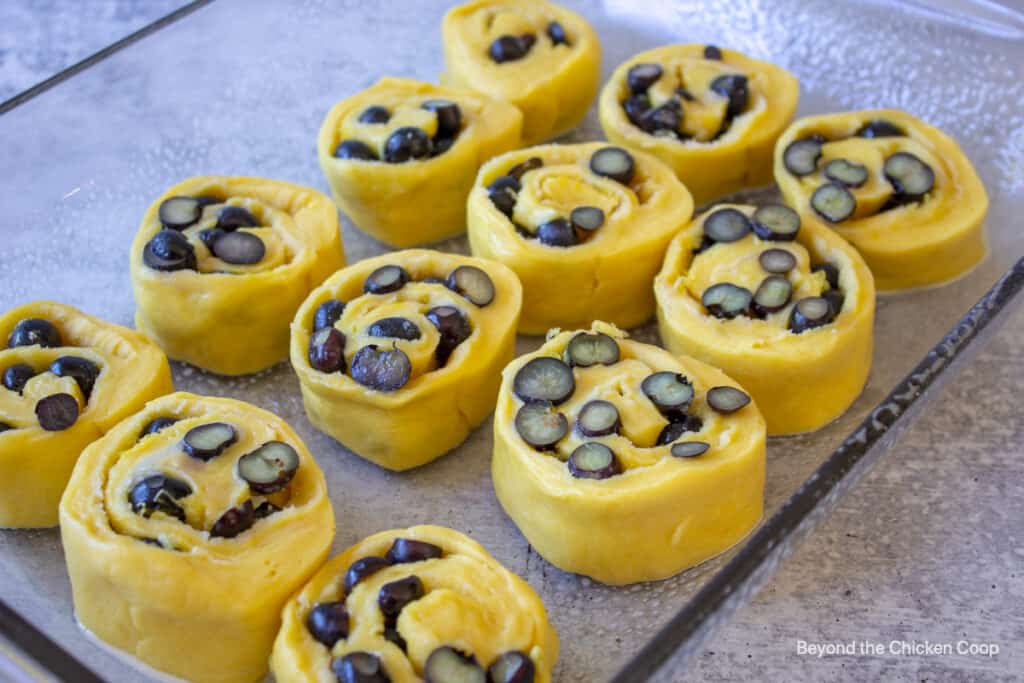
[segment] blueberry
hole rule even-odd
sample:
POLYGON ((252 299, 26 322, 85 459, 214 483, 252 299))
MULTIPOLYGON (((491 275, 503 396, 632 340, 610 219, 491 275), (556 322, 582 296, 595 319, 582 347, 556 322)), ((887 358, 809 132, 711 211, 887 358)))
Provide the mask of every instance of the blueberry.
POLYGON ((315 312, 313 322, 313 332, 317 331, 323 328, 334 326, 336 322, 340 319, 345 309, 346 304, 336 299, 330 299, 319 305, 315 312))
POLYGON ((377 160, 377 156, 373 150, 363 142, 356 140, 346 140, 339 143, 334 151, 334 157, 340 159, 373 161, 377 160))
POLYGON ((314 606, 307 617, 306 622, 307 628, 314 639, 331 649, 339 640, 349 637, 349 614, 343 602, 339 601, 320 603, 314 606))
POLYGON ((100 372, 100 368, 93 362, 84 358, 73 356, 63 356, 56 359, 49 367, 49 371, 59 377, 71 377, 75 380, 87 402, 92 392, 96 380, 100 372))
POLYGON ((21 393, 26 383, 36 375, 34 369, 26 363, 18 363, 7 367, 3 373, 2 381, 3 386, 9 390, 21 393))
POLYGON ((390 119, 390 113, 385 107, 377 105, 373 105, 362 111, 358 118, 358 122, 370 124, 382 124, 387 123, 390 119))
POLYGON ((397 163, 428 158, 431 154, 432 147, 430 138, 422 129, 415 127, 403 127, 396 130, 390 135, 385 144, 384 159, 390 163, 397 163))
POLYGON ((195 270, 197 265, 194 249, 189 241, 182 233, 168 229, 162 229, 144 246, 143 257, 144 263, 149 267, 158 271, 168 272, 182 270, 195 270))
POLYGON ((234 538, 252 527, 255 522, 255 512, 251 500, 247 500, 241 504, 225 511, 216 521, 210 531, 210 537, 229 538, 234 538))
POLYGON ((192 489, 186 482, 161 474, 149 476, 135 484, 129 494, 129 502, 134 512, 148 519, 156 511, 184 522, 186 517, 183 509, 176 501, 187 497, 192 494, 192 489))
POLYGON ((44 348, 54 348, 62 346, 63 342, 60 333, 52 323, 46 320, 34 318, 20 320, 8 337, 7 348, 38 345, 44 348))

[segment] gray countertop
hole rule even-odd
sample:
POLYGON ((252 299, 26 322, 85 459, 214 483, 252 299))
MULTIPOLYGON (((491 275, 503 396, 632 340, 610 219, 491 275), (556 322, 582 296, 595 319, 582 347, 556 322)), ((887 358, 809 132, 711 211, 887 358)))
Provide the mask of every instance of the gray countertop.
MULTIPOLYGON (((1024 507, 1019 458, 1024 452, 1024 414, 1016 403, 1024 376, 1024 355, 1018 342, 1024 333, 1024 312, 1017 312, 981 355, 935 399, 924 415, 870 474, 789 560, 752 603, 714 636, 706 650, 678 680, 874 680, 922 681, 1017 680, 1024 673, 1024 541, 1020 529, 1020 512, 1024 507), (853 643, 855 654, 834 654, 818 657, 812 646, 853 643), (988 651, 957 655, 958 646, 984 650, 988 651), (881 648, 881 654, 863 654, 868 646, 881 648), (941 651, 944 643, 954 648, 951 655, 941 651)), ((13 95, 178 7, 179 0, 6 0, 0 4, 0 100, 13 95)))

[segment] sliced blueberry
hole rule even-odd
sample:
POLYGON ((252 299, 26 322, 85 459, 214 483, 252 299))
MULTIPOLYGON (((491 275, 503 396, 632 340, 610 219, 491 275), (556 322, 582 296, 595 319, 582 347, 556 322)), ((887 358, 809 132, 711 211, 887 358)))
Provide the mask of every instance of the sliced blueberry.
POLYGON ((408 383, 411 375, 411 363, 409 357, 399 348, 382 349, 375 345, 367 345, 357 351, 352 360, 351 375, 356 382, 371 389, 379 391, 394 391, 400 389, 408 383))
POLYGON ((198 221, 202 213, 201 203, 195 197, 177 196, 165 200, 159 205, 158 214, 160 222, 164 228, 176 230, 184 230, 198 221))
POLYGON ((751 306, 753 312, 762 317, 782 309, 789 303, 793 290, 792 285, 788 279, 782 275, 770 275, 762 281, 754 294, 751 306))
POLYGON ((77 420, 79 416, 79 405, 72 395, 64 393, 57 393, 40 399, 35 406, 35 412, 40 427, 46 431, 62 431, 72 426, 77 420))
POLYGON ((796 258, 791 252, 785 249, 773 248, 760 253, 759 262, 762 268, 769 273, 784 274, 795 268, 797 263, 796 258))
POLYGON ((101 369, 95 363, 85 358, 73 356, 60 356, 49 367, 49 371, 59 377, 72 377, 78 385, 87 402, 101 369))
POLYGON ((346 307, 345 303, 336 299, 330 299, 319 305, 315 312, 313 320, 313 332, 317 331, 321 329, 334 326, 336 322, 340 319, 346 307))
POLYGON ((443 549, 437 545, 412 539, 396 538, 393 542, 385 557, 391 564, 399 564, 419 562, 442 557, 443 549))
POLYGON ((308 358, 311 368, 325 373, 344 372, 346 365, 344 350, 346 341, 344 336, 336 327, 323 327, 311 336, 308 351, 308 358))
POLYGON ((53 323, 43 319, 29 318, 18 322, 9 336, 7 342, 8 348, 38 345, 44 348, 56 348, 63 345, 61 334, 53 323))
POLYGON ((332 661, 331 668, 339 683, 390 683, 391 679, 387 673, 381 660, 378 656, 371 653, 360 651, 354 651, 332 661))
POLYGON ((520 651, 506 651, 492 662, 487 671, 488 683, 532 683, 535 679, 535 665, 528 655, 520 651))
POLYGON ((412 280, 411 275, 402 267, 395 265, 384 265, 371 272, 364 282, 363 291, 369 294, 384 294, 396 291, 412 280))
POLYGON ((465 265, 456 268, 449 274, 446 280, 446 287, 459 294, 477 306, 482 307, 489 305, 493 300, 496 294, 493 282, 485 271, 475 266, 465 265))
POLYGON ((158 512, 185 522, 185 510, 176 502, 192 494, 192 488, 186 482, 161 474, 149 476, 135 484, 129 493, 128 499, 134 513, 149 518, 154 513, 158 512))
POLYGON ((618 343, 610 336, 602 332, 579 332, 571 338, 564 351, 564 360, 571 366, 588 367, 595 364, 612 365, 618 362, 620 358, 620 349, 618 343))
POLYGON ((839 223, 852 216, 856 208, 856 200, 854 196, 844 185, 834 182, 830 182, 820 186, 815 190, 810 199, 810 204, 813 210, 821 217, 831 223, 839 223))
POLYGON ((216 227, 229 232, 240 228, 259 227, 260 224, 257 218, 248 210, 240 206, 229 205, 221 208, 218 214, 216 227))
POLYGON ((378 159, 377 155, 368 145, 358 140, 344 140, 338 144, 334 151, 334 157, 340 159, 375 161, 378 159))
POLYGON ((259 520, 264 519, 276 513, 281 511, 281 508, 268 501, 263 501, 253 512, 255 520, 259 520))
POLYGON ((822 272, 825 274, 826 280, 830 288, 835 289, 839 288, 839 279, 840 273, 839 268, 832 264, 827 262, 823 262, 812 267, 812 272, 822 272))
POLYGON ((572 476, 577 478, 604 479, 621 473, 621 466, 613 451, 604 444, 597 442, 585 442, 573 451, 568 460, 568 467, 572 476))
POLYGON ((264 242, 254 234, 242 232, 228 232, 217 239, 212 249, 214 256, 229 264, 238 265, 251 265, 259 262, 264 258, 266 251, 264 242))
POLYGON ((907 152, 897 152, 886 159, 883 166, 883 173, 898 194, 915 199, 923 196, 933 189, 935 181, 935 173, 926 163, 916 156, 907 152))
POLYGON ((556 247, 565 248, 573 246, 578 243, 578 238, 569 221, 563 218, 557 218, 540 225, 537 229, 536 236, 541 243, 551 247, 556 247))
POLYGON ((754 233, 763 240, 776 241, 794 241, 800 228, 800 218, 797 212, 787 206, 776 204, 770 204, 759 207, 754 213, 751 222, 754 233))
POLYGON ((663 70, 660 65, 653 63, 641 63, 633 66, 627 71, 627 84, 630 90, 634 94, 638 94, 645 93, 653 83, 657 81, 663 75, 663 70))
POLYGON ((748 77, 738 74, 727 74, 715 78, 709 86, 712 91, 728 99, 726 116, 730 118, 740 115, 746 110, 749 100, 749 94, 748 77))
POLYGON ((511 61, 519 60, 525 56, 532 45, 531 41, 523 41, 520 36, 507 35, 503 35, 493 41, 489 49, 489 55, 494 62, 499 64, 511 61))
POLYGON ((427 658, 424 664, 424 683, 487 683, 485 672, 471 655, 466 655, 448 646, 443 646, 434 650, 427 658))
POLYGON ((488 187, 488 197, 497 209, 507 216, 511 217, 513 213, 517 198, 517 194, 521 187, 518 179, 511 175, 507 175, 496 178, 488 187))
POLYGON ((676 413, 667 415, 670 420, 669 424, 664 427, 657 438, 657 445, 666 445, 675 441, 688 432, 697 432, 701 430, 703 426, 703 422, 698 416, 681 413, 676 413))
POLYGON ((349 614, 343 601, 317 603, 310 611, 306 620, 306 625, 310 634, 314 639, 328 648, 332 648, 340 640, 347 638, 349 634, 349 614))
POLYGON ((350 565, 345 573, 343 587, 346 594, 350 593, 355 586, 364 579, 373 574, 391 565, 389 561, 384 558, 373 556, 367 556, 355 561, 350 565))
POLYGON ((387 139, 384 150, 384 160, 390 163, 400 163, 412 160, 418 160, 430 157, 432 149, 431 139, 424 130, 417 127, 403 127, 394 131, 387 139))
POLYGON ((30 365, 23 363, 18 363, 8 367, 4 370, 2 380, 3 386, 9 390, 21 393, 28 381, 33 378, 36 374, 35 370, 30 365))
POLYGON ((368 336, 387 338, 392 338, 410 341, 418 340, 421 336, 420 329, 410 320, 400 317, 394 316, 378 320, 371 324, 367 331, 368 336))
POLYGON ((425 590, 422 582, 417 576, 413 575, 382 585, 378 595, 378 605, 385 618, 389 620, 396 620, 404 607, 424 596, 425 590))
POLYGON ((549 401, 556 406, 568 399, 575 392, 575 381, 572 370, 567 364, 556 358, 548 356, 533 358, 518 370, 513 382, 513 391, 522 401, 549 401))
POLYGON ((225 511, 216 521, 210 531, 210 536, 214 538, 234 538, 251 528, 256 521, 254 508, 251 500, 246 500, 241 504, 225 511))
POLYGON ((750 396, 744 392, 734 387, 728 386, 718 386, 710 389, 707 393, 707 401, 710 407, 717 412, 724 414, 729 414, 735 412, 749 404, 751 400, 750 396))
POLYGON ((294 477, 300 464, 300 459, 296 450, 288 444, 280 441, 269 441, 241 457, 237 463, 237 474, 247 482, 251 490, 260 494, 267 495, 284 489, 294 477))
POLYGON ((670 101, 645 113, 641 119, 639 127, 648 133, 657 134, 663 132, 670 132, 676 135, 682 122, 682 110, 675 101, 670 101))
POLYGON ((845 296, 842 290, 836 289, 830 289, 823 293, 822 297, 828 301, 832 310, 832 316, 833 318, 841 312, 845 301, 845 296))
POLYGON ((900 127, 888 121, 881 119, 875 119, 863 125, 855 134, 856 136, 866 138, 895 137, 905 136, 906 134, 900 127))
POLYGON ((440 306, 428 310, 425 316, 435 327, 441 336, 435 351, 435 355, 439 366, 444 366, 454 349, 471 335, 472 329, 468 320, 463 313, 453 306, 440 306))
POLYGON ((720 49, 716 46, 710 44, 705 47, 703 51, 703 55, 705 59, 720 61, 723 59, 723 55, 720 49))
POLYGON ((647 376, 641 384, 641 390, 662 413, 673 414, 681 414, 685 413, 694 397, 694 389, 690 381, 682 374, 670 371, 660 371, 647 376))
POLYGON ((583 435, 589 437, 599 437, 617 433, 620 426, 620 418, 619 413, 615 405, 608 401, 599 399, 589 401, 581 407, 576 423, 577 430, 583 435))
POLYGON ((387 108, 379 105, 371 105, 362 111, 357 119, 359 123, 374 124, 385 124, 390 120, 391 115, 387 108))
POLYGON ((631 123, 644 130, 644 117, 651 109, 651 105, 649 97, 645 94, 632 95, 623 102, 623 109, 631 123))
POLYGON ((591 206, 579 206, 572 210, 570 214, 570 221, 575 228, 584 232, 592 232, 604 225, 605 217, 604 213, 600 208, 591 206))
POLYGON ((145 245, 143 252, 143 259, 145 264, 154 270, 166 272, 181 270, 195 270, 197 264, 193 246, 183 234, 174 230, 162 229, 145 245))
POLYGON ((529 401, 518 410, 514 420, 514 425, 521 438, 532 447, 542 450, 553 448, 568 432, 568 421, 562 413, 553 410, 551 402, 547 401, 529 401))
POLYGON ((861 164, 844 159, 834 159, 825 164, 823 170, 824 176, 830 180, 843 184, 848 187, 856 188, 861 186, 868 180, 869 174, 867 167, 861 164))
POLYGON ((822 141, 816 137, 809 137, 794 141, 787 146, 783 154, 784 167, 793 175, 800 176, 809 175, 817 170, 817 165, 822 153, 822 141))
POLYGON ((748 311, 753 298, 752 293, 745 288, 729 283, 718 283, 705 290, 700 301, 710 315, 718 318, 729 319, 734 318, 748 311))
POLYGON ((736 209, 728 208, 715 210, 705 220, 703 226, 704 234, 715 242, 729 243, 740 240, 752 231, 751 223, 745 214, 736 209))
POLYGON ((454 138, 461 130, 462 117, 460 108, 455 102, 443 99, 432 99, 422 103, 421 108, 436 113, 438 124, 436 138, 454 138))
POLYGON ((212 422, 192 428, 185 434, 182 444, 184 451, 190 456, 202 460, 207 461, 219 455, 232 444, 236 442, 238 437, 237 432, 232 425, 222 422, 212 422))
POLYGON ((632 156, 624 149, 617 147, 605 147, 592 154, 589 165, 591 171, 600 176, 607 177, 622 184, 629 184, 633 177, 635 170, 635 162, 632 156))
POLYGON ((546 32, 553 45, 557 46, 561 44, 570 45, 567 35, 563 26, 558 21, 552 21, 548 24, 546 32))
POLYGON ((710 444, 698 441, 688 441, 673 444, 670 451, 674 457, 687 458, 700 456, 709 450, 710 444))
MULTIPOLYGON (((525 160, 515 165, 508 170, 507 175, 518 181, 528 172, 542 168, 544 164, 542 159, 538 157, 530 157, 525 160)), ((520 188, 516 185, 516 192, 520 188)))
POLYGON ((834 315, 833 309, 828 300, 823 297, 807 297, 797 301, 792 311, 789 323, 789 329, 793 332, 798 334, 808 330, 823 326, 831 322, 834 315))

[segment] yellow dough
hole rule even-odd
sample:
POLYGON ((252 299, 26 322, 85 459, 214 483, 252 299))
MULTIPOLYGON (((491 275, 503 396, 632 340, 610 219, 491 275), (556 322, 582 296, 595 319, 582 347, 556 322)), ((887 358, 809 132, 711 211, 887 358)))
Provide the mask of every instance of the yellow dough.
POLYGON ((636 168, 628 185, 594 173, 589 167, 591 156, 609 146, 600 142, 575 145, 548 145, 513 152, 491 160, 481 170, 468 204, 469 242, 474 255, 504 263, 521 278, 525 294, 520 331, 529 334, 542 334, 552 327, 583 327, 600 318, 625 328, 640 325, 654 314, 654 302, 651 283, 660 266, 664 251, 673 235, 691 219, 693 204, 689 193, 667 167, 649 154, 632 153, 636 168), (515 225, 533 235, 541 224, 561 218, 568 219, 574 207, 595 206, 604 212, 604 224, 574 247, 553 247, 518 232, 515 225), (489 197, 488 186, 519 164, 533 158, 543 161, 542 167, 524 172, 511 219, 500 211, 489 197))
POLYGON ((89 447, 78 463, 60 506, 61 533, 78 621, 100 639, 139 658, 149 666, 188 680, 206 683, 247 683, 262 680, 285 601, 324 563, 335 532, 334 518, 322 472, 296 433, 276 415, 237 400, 202 397, 180 392, 154 400, 89 447), (285 443, 298 455, 298 467, 283 489, 263 495, 253 492, 238 471, 240 457, 273 440, 285 443), (183 439, 192 428, 216 422, 228 423, 236 430, 237 440, 217 456, 204 460, 185 454, 183 439), (183 521, 163 509, 135 512, 129 498, 138 483, 158 474, 175 479, 191 490, 181 498, 164 486, 156 500, 181 509, 183 521), (251 526, 235 525, 235 534, 217 532, 225 512, 253 521, 250 504, 258 510, 251 526), (177 421, 152 434, 143 431, 158 417, 177 421), (280 509, 263 516, 260 512, 264 501, 280 509))
POLYGON ((306 412, 314 426, 331 436, 362 457, 390 470, 403 470, 425 464, 459 445, 492 411, 498 388, 500 370, 514 355, 515 332, 522 301, 522 289, 514 273, 500 264, 458 255, 425 250, 406 250, 364 260, 336 273, 310 295, 299 310, 292 324, 291 362, 299 378, 306 412), (344 313, 333 325, 343 335, 344 363, 342 370, 322 371, 311 367, 310 354, 316 310, 331 299, 345 303, 344 313), (368 345, 408 358, 408 380, 400 387, 379 391, 352 378, 353 358, 368 345), (493 301, 479 306, 442 283, 423 281, 427 278, 445 279, 460 267, 485 275, 494 286, 493 301), (443 306, 457 309, 470 328, 470 335, 454 347, 445 363, 438 356, 439 347, 452 348, 427 316, 432 309, 443 306), (396 266, 402 268, 411 280, 395 291, 381 294, 365 294, 364 283, 377 269, 396 266), (384 318, 402 317, 417 328, 419 336, 415 341, 369 335, 371 326, 384 318))
POLYGON ((550 409, 566 416, 568 431, 550 450, 537 450, 526 442, 516 429, 516 416, 525 404, 512 390, 518 373, 528 362, 541 357, 563 358, 568 342, 581 332, 558 332, 538 350, 516 359, 505 369, 494 422, 493 482, 501 505, 540 555, 559 568, 615 585, 666 578, 718 554, 742 539, 762 518, 765 471, 765 422, 753 402, 730 414, 719 414, 707 404, 708 391, 714 387, 738 386, 722 372, 693 358, 675 356, 660 348, 626 339, 626 335, 614 327, 597 321, 588 333, 604 333, 616 341, 619 351, 618 362, 572 368, 576 387, 568 399, 550 409), (698 432, 686 432, 669 444, 657 445, 669 421, 641 389, 643 381, 654 372, 682 373, 696 393, 687 413, 703 423, 698 432), (576 448, 591 441, 606 445, 614 454, 621 472, 605 479, 580 478, 571 474, 567 461, 576 448), (576 422, 584 404, 597 399, 612 403, 618 411, 620 425, 616 433, 599 437, 583 437, 576 422), (699 440, 709 445, 708 451, 695 457, 673 457, 671 446, 699 440))
POLYGON ((971 163, 954 140, 941 131, 899 110, 867 110, 802 118, 787 129, 775 147, 775 179, 788 203, 799 211, 805 223, 830 227, 855 246, 871 269, 879 290, 886 291, 940 284, 964 274, 984 258, 986 251, 983 223, 988 207, 987 193, 971 163), (823 169, 828 162, 842 158, 867 167, 869 177, 861 187, 849 188, 857 203, 851 217, 837 223, 828 222, 811 207, 810 200, 816 188, 828 182, 823 169), (902 202, 883 170, 885 160, 897 152, 911 153, 930 167, 934 175, 934 186, 921 200, 902 202), (787 170, 783 158, 786 149, 792 142, 815 135, 824 137, 815 172, 798 177, 787 170), (857 135, 861 127, 876 120, 892 123, 905 135, 868 138, 857 135))
POLYGON ((352 652, 375 658, 392 683, 418 683, 424 680, 424 664, 436 648, 448 647, 474 659, 485 670, 501 655, 518 651, 532 662, 536 677, 519 679, 548 683, 560 649, 557 634, 548 621, 544 605, 530 586, 495 560, 478 544, 463 534, 440 526, 418 526, 377 533, 354 545, 327 563, 283 610, 283 625, 274 645, 271 667, 277 683, 324 683, 337 680, 331 666, 352 652), (407 646, 405 652, 383 635, 386 620, 378 604, 378 595, 385 584, 417 576, 423 587, 423 596, 406 604, 397 617, 395 628, 407 646), (313 637, 307 623, 316 606, 342 601, 348 622, 347 635, 330 646, 313 637), (396 560, 357 581, 346 595, 344 574, 353 562, 370 557, 396 560), (409 561, 410 555, 390 552, 397 539, 435 545, 427 559, 409 561))
POLYGON ((666 46, 640 53, 618 67, 602 90, 599 102, 599 112, 602 129, 609 140, 616 144, 653 154, 670 166, 691 192, 698 206, 745 188, 769 184, 772 180, 772 152, 775 142, 795 113, 799 97, 799 82, 793 75, 777 66, 749 58, 733 50, 720 49, 721 59, 705 58, 706 46, 689 44, 666 46), (661 66, 662 74, 646 91, 651 109, 676 103, 682 114, 677 137, 651 134, 634 125, 624 111, 623 104, 632 94, 626 80, 630 68, 638 64, 651 64, 661 66), (746 76, 747 105, 733 117, 728 116, 729 97, 710 89, 716 78, 731 75, 746 76), (683 87, 688 100, 676 91, 683 87))
POLYGON ((704 222, 717 211, 734 209, 751 218, 757 207, 742 205, 718 205, 690 223, 672 242, 654 286, 661 339, 671 352, 696 357, 725 371, 751 393, 766 418, 769 434, 787 434, 815 430, 842 414, 862 391, 871 365, 875 293, 872 276, 858 252, 834 233, 814 223, 802 222, 794 242, 763 240, 751 233, 734 242, 716 244, 694 255, 704 239, 704 222), (785 249, 795 260, 795 268, 782 275, 792 286, 791 302, 762 319, 746 314, 728 320, 709 315, 700 301, 704 291, 717 283, 730 282, 754 293, 769 274, 758 261, 761 254, 770 249, 785 249), (810 270, 827 262, 839 269, 838 286, 844 296, 840 313, 828 324, 796 334, 788 327, 795 301, 805 297, 818 297, 830 289, 825 272, 810 270))
POLYGON ((0 373, 24 363, 36 374, 18 391, 0 386, 0 527, 47 527, 56 525, 58 503, 81 451, 113 427, 122 418, 140 409, 147 401, 174 390, 166 357, 149 339, 135 331, 92 317, 70 306, 42 300, 10 310, 0 317, 0 373), (56 394, 69 394, 77 405, 78 417, 66 429, 49 431, 42 427, 36 411, 39 401, 56 394), (35 344, 10 347, 13 332, 22 320, 49 321, 60 336, 56 346, 35 344), (82 359, 99 369, 90 392, 83 387, 55 361, 65 358, 82 359), (60 376, 50 369, 56 365, 60 376))
POLYGON ((168 190, 146 213, 131 248, 130 269, 136 304, 136 326, 156 341, 173 358, 219 374, 236 375, 257 372, 285 359, 288 351, 288 322, 309 292, 345 263, 336 210, 329 198, 312 189, 281 181, 249 177, 198 176, 184 181, 168 190), (194 252, 196 267, 168 272, 146 266, 142 252, 162 228, 158 214, 163 201, 177 196, 210 198, 212 203, 202 208, 201 218, 183 231, 194 252), (247 265, 230 264, 211 254, 199 234, 217 225, 219 213, 225 204, 250 211, 260 226, 237 230, 258 237, 265 245, 265 255, 259 262, 247 265))
POLYGON ((542 0, 477 0, 453 8, 445 15, 442 27, 446 72, 441 79, 445 82, 472 89, 514 104, 524 114, 523 145, 533 145, 561 134, 575 127, 583 118, 597 92, 600 76, 601 48, 597 35, 585 19, 564 7, 542 0), (517 37, 531 33, 535 40, 522 58, 497 63, 489 56, 492 43, 503 36, 517 37), (560 26, 568 42, 555 42, 548 33, 553 21, 560 26))
POLYGON ((319 161, 337 203, 358 228, 391 246, 404 247, 433 242, 460 234, 465 231, 465 200, 480 165, 489 158, 519 146, 522 127, 522 114, 513 106, 462 88, 448 88, 410 79, 383 78, 371 87, 336 104, 321 124, 317 145, 319 161), (441 154, 425 159, 395 163, 335 157, 335 151, 341 141, 352 140, 366 144, 379 159, 384 159, 385 144, 393 132, 404 127, 420 128, 437 143, 439 122, 438 115, 423 108, 422 104, 433 100, 445 100, 456 103, 460 109, 461 127, 452 145, 441 154), (390 118, 386 123, 359 122, 360 115, 370 106, 386 107, 390 118))

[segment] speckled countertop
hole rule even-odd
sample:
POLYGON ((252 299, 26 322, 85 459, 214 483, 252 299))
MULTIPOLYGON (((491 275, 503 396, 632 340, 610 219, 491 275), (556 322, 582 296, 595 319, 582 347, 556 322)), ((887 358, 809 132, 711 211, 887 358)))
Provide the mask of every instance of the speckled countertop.
MULTIPOLYGON (((899 443, 794 554, 755 599, 714 636, 703 653, 672 680, 905 681, 1011 681, 1024 677, 1024 543, 1019 516, 1024 504, 1019 461, 1024 452, 1024 414, 1018 402, 1024 377, 1024 311, 1018 311, 976 360, 939 395, 899 443), (818 656, 810 648, 827 643, 853 647, 855 653, 818 656), (958 648, 974 648, 974 653, 956 654, 958 648), (880 648, 880 654, 863 654, 870 647, 880 648), (952 646, 953 655, 942 652, 943 644, 952 646)), ((4 0, 0 5, 0 100, 7 98, 180 6, 179 0, 4 0)))

